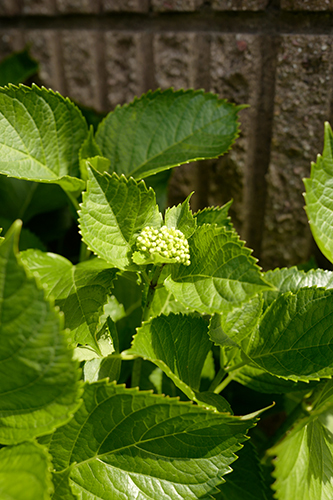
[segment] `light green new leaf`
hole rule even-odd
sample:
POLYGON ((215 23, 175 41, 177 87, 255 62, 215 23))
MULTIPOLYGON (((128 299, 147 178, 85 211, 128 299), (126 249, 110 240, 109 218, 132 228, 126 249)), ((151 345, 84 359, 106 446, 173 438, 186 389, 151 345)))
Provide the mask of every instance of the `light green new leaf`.
POLYGON ((159 229, 161 225, 161 215, 156 204, 155 195, 152 189, 148 190, 143 182, 137 183, 133 178, 127 179, 123 176, 119 177, 115 173, 111 176, 106 173, 102 175, 95 170, 88 169, 89 175, 87 190, 83 195, 83 202, 81 206, 79 223, 83 239, 90 249, 115 267, 122 269, 135 266, 131 259, 132 252, 138 235, 145 226, 152 226, 159 229))
POLYGON ((18 237, 21 223, 16 222, 8 232, 5 239, 0 246, 0 419, 0 443, 13 444, 52 432, 58 426, 68 421, 79 403, 78 365, 72 361, 72 352, 68 347, 67 338, 63 331, 63 315, 56 310, 51 302, 45 298, 45 292, 36 283, 34 279, 27 276, 24 268, 17 260, 18 237))
MULTIPOLYGON (((324 369, 328 369, 333 362, 333 290, 310 288, 302 288, 295 294, 289 292, 284 294, 274 301, 262 317, 249 342, 246 354, 259 366, 272 374, 293 380, 304 379, 310 380, 318 377, 324 369)), ((333 368, 325 375, 333 374, 333 368)))
POLYGON ((46 286, 47 296, 55 298, 55 304, 65 313, 65 328, 70 328, 70 337, 74 343, 87 344, 99 350, 96 340, 96 335, 100 318, 103 313, 103 307, 107 302, 117 270, 110 267, 109 263, 97 258, 88 260, 75 265, 65 258, 59 255, 51 253, 46 253, 36 250, 29 250, 21 253, 22 262, 28 267, 30 271, 37 274, 42 284, 46 286))
POLYGON ((276 479, 273 487, 279 500, 327 500, 333 498, 333 434, 323 425, 319 419, 309 420, 307 425, 301 425, 295 429, 289 434, 276 446, 269 453, 277 458, 274 459, 275 468, 273 475, 276 479))
POLYGON ((0 450, 0 498, 3 500, 49 500, 52 489, 51 472, 52 467, 51 460, 43 447, 33 442, 26 442, 18 445, 5 447, 0 450))
POLYGON ((251 441, 247 441, 241 450, 237 453, 239 456, 233 467, 233 473, 226 477, 226 482, 219 486, 220 493, 213 496, 217 500, 267 500, 265 493, 265 486, 263 480, 260 463, 254 446, 251 441))
POLYGON ((192 315, 186 315, 170 313, 168 316, 162 315, 152 319, 150 322, 144 323, 135 336, 129 353, 138 355, 153 362, 166 373, 181 390, 191 399, 196 399, 193 391, 199 390, 201 374, 207 355, 212 346, 208 336, 208 323, 204 318, 192 315))
POLYGON ((198 226, 205 224, 216 224, 221 227, 225 227, 228 230, 234 229, 232 224, 231 219, 228 215, 229 209, 232 203, 232 200, 227 203, 221 207, 207 207, 201 210, 194 214, 195 219, 196 218, 198 226))
POLYGON ((176 265, 172 267, 172 274, 165 282, 165 286, 174 296, 178 300, 186 306, 199 312, 211 314, 228 311, 246 301, 263 290, 271 288, 264 280, 261 275, 255 259, 251 255, 251 250, 246 248, 235 232, 214 226, 204 225, 197 229, 193 236, 189 240, 191 262, 190 266, 176 265))
POLYGON ((332 222, 333 214, 333 134, 330 126, 326 121, 325 126, 325 133, 323 155, 317 155, 317 163, 312 163, 311 170, 311 175, 309 179, 305 179, 304 182, 306 191, 305 196, 306 205, 305 209, 309 220, 311 231, 318 246, 324 255, 333 263, 333 226, 332 222))
POLYGON ((80 193, 84 187, 84 181, 79 178, 79 161, 78 154, 80 146, 87 134, 87 125, 79 109, 71 102, 53 91, 39 88, 35 85, 31 88, 21 85, 17 87, 11 86, 0 89, 0 146, 1 150, 0 167, 0 172, 9 176, 33 181, 58 184, 66 191, 76 194, 80 193))
POLYGON ((237 113, 241 108, 218 98, 215 94, 205 93, 201 90, 183 90, 175 91, 169 89, 164 91, 149 92, 131 103, 117 108, 106 117, 100 124, 96 134, 96 141, 105 157, 110 158, 112 171, 139 179, 193 160, 217 157, 223 154, 227 151, 238 136, 237 113))
POLYGON ((264 274, 265 280, 272 284, 276 290, 266 291, 263 293, 264 303, 264 310, 278 297, 282 294, 288 292, 296 293, 300 288, 311 287, 322 287, 328 289, 333 288, 333 272, 320 269, 311 270, 306 272, 299 270, 296 267, 277 269, 269 271, 264 274))
POLYGON ((178 205, 171 208, 167 208, 165 215, 165 225, 169 228, 175 228, 181 231, 184 235, 186 239, 190 238, 195 231, 197 222, 192 213, 190 209, 189 203, 191 195, 186 198, 186 199, 183 203, 178 205))
POLYGON ((49 443, 55 469, 60 471, 74 464, 70 476, 70 485, 80 500, 96 499, 105 500, 131 500, 138 497, 142 500, 157 500, 210 498, 210 494, 215 492, 215 486, 223 481, 223 476, 231 470, 230 465, 236 458, 235 453, 245 439, 244 433, 255 424, 255 418, 246 419, 208 410, 198 406, 147 392, 142 392, 102 381, 85 386, 84 402, 69 423, 56 431, 49 443))

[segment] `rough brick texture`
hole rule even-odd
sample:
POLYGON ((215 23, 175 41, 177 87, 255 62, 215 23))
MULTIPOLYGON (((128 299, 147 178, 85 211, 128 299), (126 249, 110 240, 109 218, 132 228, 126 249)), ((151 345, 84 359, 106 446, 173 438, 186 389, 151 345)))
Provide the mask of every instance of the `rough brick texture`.
POLYGON ((235 11, 239 10, 248 11, 253 11, 264 10, 268 4, 268 0, 213 0, 212 5, 213 9, 218 10, 230 10, 235 11))
POLYGON ((305 212, 302 194, 304 187, 302 179, 310 174, 310 162, 316 159, 316 155, 322 152, 323 136, 323 124, 330 114, 330 106, 329 99, 332 87, 332 41, 331 36, 287 35, 282 37, 282 41, 278 56, 278 62, 275 95, 274 123, 271 150, 271 160, 268 177, 268 191, 263 242, 263 262, 266 267, 295 264, 306 260, 310 257, 312 241, 305 212))
POLYGON ((281 0, 281 9, 300 11, 306 10, 311 11, 322 11, 333 10, 333 0, 281 0))
POLYGON ((61 13, 95 13, 99 11, 99 2, 95 0, 56 0, 57 9, 61 13))
POLYGON ((19 0, 1 0, 0 3, 0 16, 9 16, 16 15, 20 13, 20 5, 19 0))
POLYGON ((23 0, 22 5, 22 10, 24 14, 31 15, 56 15, 56 0, 23 0))
POLYGON ((195 11, 199 6, 203 4, 203 0, 152 0, 151 3, 154 11, 159 11, 163 12, 172 11, 195 11))
POLYGON ((114 11, 123 12, 147 12, 149 9, 149 0, 103 0, 103 8, 105 12, 110 12, 114 11))

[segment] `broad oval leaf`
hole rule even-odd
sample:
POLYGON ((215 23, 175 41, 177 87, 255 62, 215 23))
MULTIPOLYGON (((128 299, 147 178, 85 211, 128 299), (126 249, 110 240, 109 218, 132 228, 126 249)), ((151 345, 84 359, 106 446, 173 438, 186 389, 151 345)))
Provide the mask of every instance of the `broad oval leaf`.
POLYGON ((67 338, 63 331, 63 317, 45 297, 45 291, 38 286, 33 278, 27 276, 24 268, 17 260, 17 252, 20 223, 16 222, 8 232, 5 239, 0 245, 0 429, 0 443, 13 444, 52 432, 58 426, 68 421, 79 404, 79 373, 77 364, 72 361, 72 351, 68 347, 67 338))
POLYGON ((88 168, 89 178, 87 185, 87 191, 83 195, 83 202, 81 206, 79 223, 83 240, 93 252, 114 266, 120 269, 125 269, 131 266, 135 266, 131 258, 136 239, 141 230, 146 226, 152 226, 157 228, 161 227, 161 215, 156 204, 155 195, 152 189, 148 190, 143 182, 138 183, 132 178, 128 179, 124 176, 106 174, 102 175, 95 170, 88 168))
MULTIPOLYGON (((333 362, 333 291, 313 288, 302 288, 295 294, 289 292, 282 295, 271 304, 262 317, 248 344, 246 353, 258 366, 272 374, 293 380, 304 379, 315 379, 319 377, 322 371, 330 367, 333 362)), ((329 373, 333 374, 333 367, 329 373)))
POLYGON ((325 133, 323 155, 318 155, 316 163, 312 163, 311 170, 311 175, 309 179, 305 179, 304 182, 306 191, 305 196, 306 205, 305 209, 309 220, 311 230, 317 245, 330 262, 333 262, 333 226, 332 222, 333 214, 333 134, 330 126, 326 121, 325 126, 325 133))
POLYGON ((70 101, 59 94, 44 88, 40 88, 35 85, 31 88, 21 85, 17 87, 11 85, 0 89, 0 144, 1 148, 0 173, 13 177, 33 181, 58 184, 66 191, 76 194, 80 193, 86 184, 79 177, 79 149, 88 132, 87 125, 79 109, 70 101))
POLYGON ((177 400, 100 381, 85 387, 84 402, 69 423, 56 431, 49 443, 55 469, 61 471, 72 465, 70 484, 73 491, 81 499, 97 498, 106 500, 139 498, 143 500, 168 500, 175 498, 197 499, 206 498, 216 491, 215 486, 223 481, 223 476, 231 471, 230 465, 236 458, 235 453, 246 438, 244 434, 255 424, 255 418, 245 419, 212 411, 177 400))
POLYGON ((192 400, 196 400, 196 396, 194 392, 199 390, 201 374, 207 355, 212 346, 208 336, 208 322, 203 318, 194 315, 172 314, 166 315, 161 315, 144 324, 138 331, 134 338, 132 346, 129 352, 140 356, 151 361, 164 371, 183 392, 192 400))
POLYGON ((4 500, 49 500, 52 491, 51 470, 52 469, 51 458, 42 446, 32 442, 26 442, 18 445, 5 447, 0 450, 0 498, 4 500))
POLYGON ((165 287, 184 305, 199 312, 211 314, 230 310, 263 290, 272 288, 269 284, 265 282, 261 275, 255 259, 251 256, 251 250, 246 248, 234 231, 228 231, 222 227, 204 225, 199 227, 189 241, 191 262, 190 266, 178 265, 172 266, 172 272, 170 277, 165 280, 165 287))
POLYGON ((110 159, 112 171, 139 179, 190 161, 220 156, 227 151, 238 136, 238 128, 237 113, 242 107, 236 106, 224 100, 219 99, 217 95, 205 93, 201 90, 183 90, 175 91, 169 89, 164 91, 149 92, 131 103, 117 108, 106 117, 100 124, 96 134, 96 141, 104 156, 110 159))
POLYGON ((27 266, 32 273, 36 273, 47 291, 47 297, 53 297, 56 305, 65 313, 65 328, 70 328, 70 335, 73 343, 87 344, 99 350, 96 339, 96 335, 100 318, 103 313, 104 306, 107 302, 117 270, 113 268, 106 262, 98 258, 91 259, 74 265, 68 260, 60 255, 33 250, 28 250, 21 253, 22 262, 27 266))

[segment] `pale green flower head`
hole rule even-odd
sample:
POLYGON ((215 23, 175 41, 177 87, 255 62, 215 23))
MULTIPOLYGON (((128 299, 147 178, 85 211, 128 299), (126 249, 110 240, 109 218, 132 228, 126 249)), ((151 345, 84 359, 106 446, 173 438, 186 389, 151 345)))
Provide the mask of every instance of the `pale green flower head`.
POLYGON ((164 225, 159 230, 148 226, 143 229, 137 239, 137 246, 139 251, 149 254, 152 257, 157 254, 163 258, 168 259, 174 259, 177 263, 181 263, 187 266, 190 265, 190 255, 188 242, 184 235, 180 230, 173 228, 169 228, 164 225))

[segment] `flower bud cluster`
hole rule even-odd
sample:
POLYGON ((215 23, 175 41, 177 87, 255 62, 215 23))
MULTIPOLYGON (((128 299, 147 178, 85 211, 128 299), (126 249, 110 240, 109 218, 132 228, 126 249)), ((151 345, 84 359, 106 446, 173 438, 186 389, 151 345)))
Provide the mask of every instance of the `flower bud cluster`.
POLYGON ((184 235, 180 230, 163 226, 158 230, 152 227, 146 226, 141 232, 137 239, 137 245, 140 251, 144 252, 148 252, 151 254, 157 253, 166 258, 170 259, 174 259, 178 262, 188 266, 190 263, 190 255, 188 242, 184 235))

